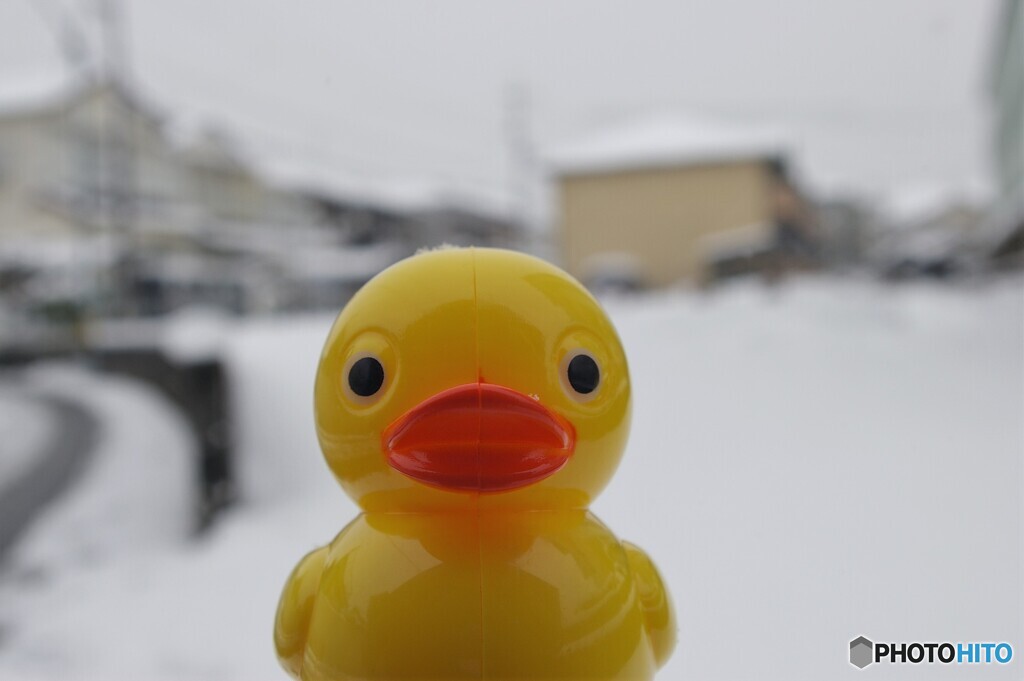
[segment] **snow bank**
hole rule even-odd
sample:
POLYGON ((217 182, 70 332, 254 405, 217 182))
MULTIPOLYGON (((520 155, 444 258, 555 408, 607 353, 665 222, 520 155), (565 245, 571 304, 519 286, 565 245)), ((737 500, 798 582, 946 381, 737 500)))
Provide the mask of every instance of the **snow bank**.
POLYGON ((120 677, 124 639, 114 637, 113 623, 131 623, 135 593, 164 589, 175 577, 161 571, 160 553, 169 547, 186 548, 194 504, 191 498, 194 452, 183 420, 171 406, 147 388, 133 381, 104 377, 71 366, 50 366, 28 372, 24 381, 34 391, 80 399, 101 420, 100 451, 78 482, 39 518, 16 548, 0 580, 0 631, 0 678, 88 678, 97 659, 108 676, 120 677))
POLYGON ((35 392, 59 395, 81 401, 102 422, 98 456, 85 471, 82 480, 52 506, 16 552, 17 561, 60 571, 68 559, 75 563, 89 563, 129 547, 134 549, 187 539, 194 505, 191 496, 196 455, 185 421, 169 403, 145 385, 134 381, 97 374, 68 365, 52 365, 26 372, 26 384, 35 392))
POLYGON ((335 315, 311 315, 287 320, 273 319, 242 322, 227 341, 225 355, 232 392, 232 409, 242 493, 249 504, 261 504, 314 497, 344 498, 321 458, 313 420, 313 382, 323 345, 335 315))

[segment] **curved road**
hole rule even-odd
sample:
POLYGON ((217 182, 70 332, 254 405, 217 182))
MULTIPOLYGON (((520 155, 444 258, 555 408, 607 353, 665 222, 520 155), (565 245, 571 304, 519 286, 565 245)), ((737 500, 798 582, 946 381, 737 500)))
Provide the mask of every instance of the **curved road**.
POLYGON ((68 487, 86 467, 94 456, 100 425, 94 416, 75 401, 60 396, 40 395, 33 398, 53 411, 58 427, 51 436, 47 450, 39 460, 21 475, 0 488, 0 563, 5 557, 5 553, 28 527, 42 509, 68 487))

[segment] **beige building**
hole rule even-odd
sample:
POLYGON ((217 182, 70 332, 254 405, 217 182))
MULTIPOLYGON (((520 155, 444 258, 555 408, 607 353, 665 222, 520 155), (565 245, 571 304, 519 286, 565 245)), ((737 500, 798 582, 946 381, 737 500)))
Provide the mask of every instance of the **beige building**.
POLYGON ((785 177, 783 146, 776 135, 760 131, 738 130, 713 121, 672 117, 652 119, 602 134, 552 154, 558 204, 558 230, 565 265, 571 273, 588 284, 618 279, 639 286, 662 286, 681 281, 697 282, 710 275, 718 263, 773 246, 781 228, 789 227, 799 235, 807 223, 803 202, 785 177))

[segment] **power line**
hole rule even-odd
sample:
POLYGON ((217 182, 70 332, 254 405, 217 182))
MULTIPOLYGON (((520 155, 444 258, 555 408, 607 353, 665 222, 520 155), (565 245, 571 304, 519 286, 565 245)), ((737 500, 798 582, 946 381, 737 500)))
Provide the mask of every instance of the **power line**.
POLYGON ((510 83, 506 88, 505 99, 506 137, 508 148, 508 164, 509 194, 517 204, 517 219, 524 224, 530 223, 533 217, 531 213, 533 193, 532 189, 533 169, 533 152, 529 128, 530 107, 529 94, 525 85, 521 83, 510 83))

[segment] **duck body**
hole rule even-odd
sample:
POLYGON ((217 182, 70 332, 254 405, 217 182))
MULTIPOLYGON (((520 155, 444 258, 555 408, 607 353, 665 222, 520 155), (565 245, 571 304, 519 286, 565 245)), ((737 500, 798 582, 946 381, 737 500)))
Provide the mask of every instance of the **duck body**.
POLYGON ((346 679, 650 679, 658 666, 656 644, 668 624, 668 603, 644 603, 638 581, 651 578, 632 566, 628 550, 588 511, 539 512, 362 514, 313 560, 322 564, 308 621, 308 631, 299 667, 301 678, 312 681, 346 679))
POLYGON ((356 295, 335 322, 321 358, 314 394, 318 435, 328 467, 363 512, 329 544, 303 557, 289 578, 279 604, 273 635, 279 659, 293 677, 314 681, 417 679, 425 681, 650 679, 670 655, 675 643, 675 621, 670 598, 653 562, 638 548, 617 538, 587 509, 617 467, 628 433, 631 399, 625 357, 615 331, 595 300, 563 271, 528 255, 491 249, 451 249, 415 256, 381 273, 356 295))

